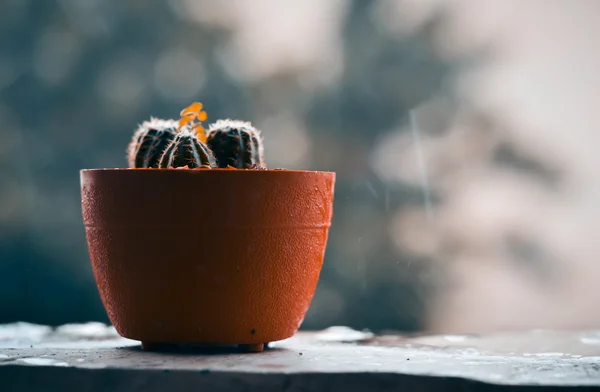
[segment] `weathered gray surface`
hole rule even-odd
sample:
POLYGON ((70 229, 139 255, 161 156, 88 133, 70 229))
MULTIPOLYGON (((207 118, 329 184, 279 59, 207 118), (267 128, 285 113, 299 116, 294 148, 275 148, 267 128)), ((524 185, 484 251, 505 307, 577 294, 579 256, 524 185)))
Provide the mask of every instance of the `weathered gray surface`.
POLYGON ((533 331, 482 336, 460 336, 452 335, 404 337, 397 335, 375 337, 370 334, 340 328, 314 333, 300 333, 296 337, 275 344, 273 348, 260 354, 242 354, 231 348, 207 349, 174 349, 157 353, 140 351, 139 342, 118 337, 113 328, 95 323, 65 326, 57 329, 21 323, 0 326, 0 391, 23 390, 76 390, 80 391, 183 390, 209 388, 220 390, 285 390, 289 391, 328 390, 487 390, 544 387, 600 387, 600 331, 576 332, 533 331))

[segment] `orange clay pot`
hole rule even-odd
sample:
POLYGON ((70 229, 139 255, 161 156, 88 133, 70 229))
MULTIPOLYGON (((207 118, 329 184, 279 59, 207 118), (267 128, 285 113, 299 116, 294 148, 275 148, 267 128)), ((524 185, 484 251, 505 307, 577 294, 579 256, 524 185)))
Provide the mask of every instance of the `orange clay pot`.
POLYGON ((94 169, 81 171, 82 209, 91 261, 99 292, 110 319, 121 336, 141 341, 146 349, 159 343, 239 344, 251 351, 261 351, 263 343, 290 338, 298 329, 312 300, 321 270, 332 214, 335 173, 279 170, 172 169, 94 169))

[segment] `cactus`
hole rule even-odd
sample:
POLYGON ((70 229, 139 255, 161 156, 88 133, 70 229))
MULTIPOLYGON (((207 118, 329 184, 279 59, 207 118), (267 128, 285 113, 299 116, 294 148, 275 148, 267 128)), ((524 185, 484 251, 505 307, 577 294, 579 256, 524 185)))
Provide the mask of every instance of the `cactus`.
POLYGON ((151 118, 150 121, 146 121, 139 125, 129 144, 127 154, 128 164, 130 168, 156 168, 160 158, 164 151, 174 138, 178 125, 177 121, 171 120, 164 120, 156 118, 151 118))
POLYGON ((163 153, 158 164, 158 168, 193 168, 204 167, 211 168, 216 166, 215 160, 212 153, 208 147, 200 141, 195 132, 191 131, 189 127, 185 127, 176 134, 173 140, 163 153))
POLYGON ((207 135, 207 144, 214 154, 218 167, 223 168, 231 167, 241 169, 266 169, 266 165, 263 157, 263 146, 260 132, 248 122, 226 119, 228 120, 219 120, 210 126, 207 135))
POLYGON ((153 118, 141 124, 136 131, 128 147, 128 163, 130 168, 194 168, 203 167, 210 168, 215 167, 237 169, 255 169, 266 170, 263 154, 263 147, 260 132, 248 122, 227 119, 218 121, 212 125, 206 134, 202 122, 208 118, 201 103, 195 102, 180 112, 180 120, 164 120, 153 118))

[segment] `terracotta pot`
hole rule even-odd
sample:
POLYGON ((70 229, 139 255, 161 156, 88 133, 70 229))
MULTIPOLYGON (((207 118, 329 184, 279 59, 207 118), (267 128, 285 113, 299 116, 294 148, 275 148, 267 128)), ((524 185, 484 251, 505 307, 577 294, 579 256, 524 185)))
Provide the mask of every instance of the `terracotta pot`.
POLYGON ((81 171, 82 209, 92 267, 101 297, 111 322, 122 336, 141 341, 147 347, 156 343, 236 344, 260 351, 263 343, 285 339, 293 335, 300 326, 313 297, 321 269, 332 216, 335 173, 323 172, 272 170, 261 171, 216 169, 177 170, 157 169, 94 169, 81 171))

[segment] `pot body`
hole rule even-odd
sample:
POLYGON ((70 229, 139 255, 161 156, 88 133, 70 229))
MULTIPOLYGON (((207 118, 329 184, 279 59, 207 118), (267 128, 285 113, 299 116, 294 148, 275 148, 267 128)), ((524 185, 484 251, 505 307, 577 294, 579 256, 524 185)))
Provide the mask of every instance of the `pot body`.
POLYGON ((90 257, 99 293, 111 321, 121 336, 147 342, 213 344, 251 344, 281 340, 292 336, 298 329, 312 300, 321 269, 332 216, 335 173, 279 170, 262 171, 215 169, 208 170, 128 169, 93 169, 81 171, 82 209, 90 257))

